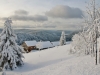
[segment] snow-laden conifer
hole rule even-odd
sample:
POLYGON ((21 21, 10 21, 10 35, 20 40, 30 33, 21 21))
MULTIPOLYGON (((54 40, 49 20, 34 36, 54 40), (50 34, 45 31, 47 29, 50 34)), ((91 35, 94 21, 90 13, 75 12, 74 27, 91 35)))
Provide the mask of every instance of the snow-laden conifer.
POLYGON ((17 45, 16 41, 17 37, 14 33, 14 32, 11 26, 12 20, 8 18, 5 22, 4 24, 4 28, 1 34, 0 35, 0 67, 2 67, 2 69, 11 69, 12 70, 19 66, 21 66, 23 63, 22 59, 23 55, 22 54, 23 48, 17 45))
POLYGON ((60 44, 61 46, 66 44, 66 39, 65 32, 63 30, 60 38, 60 44))

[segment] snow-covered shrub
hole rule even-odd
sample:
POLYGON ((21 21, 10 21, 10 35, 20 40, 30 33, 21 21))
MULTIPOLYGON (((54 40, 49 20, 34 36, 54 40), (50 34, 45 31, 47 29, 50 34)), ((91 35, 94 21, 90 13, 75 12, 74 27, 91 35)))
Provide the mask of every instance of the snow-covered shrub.
POLYGON ((81 36, 79 34, 75 34, 72 39, 72 45, 71 52, 74 53, 78 52, 78 53, 82 51, 80 50, 84 51, 82 49, 82 45, 83 41, 81 36))
POLYGON ((85 54, 89 54, 90 50, 90 44, 88 40, 89 39, 87 35, 86 37, 86 33, 81 32, 77 34, 76 34, 73 36, 71 46, 72 44, 71 51, 69 52, 74 53, 85 54))

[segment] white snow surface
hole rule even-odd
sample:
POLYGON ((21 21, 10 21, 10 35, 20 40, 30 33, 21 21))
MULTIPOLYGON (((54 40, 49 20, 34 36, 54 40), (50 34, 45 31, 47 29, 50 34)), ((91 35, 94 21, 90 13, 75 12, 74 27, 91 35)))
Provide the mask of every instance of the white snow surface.
MULTIPOLYGON (((70 48, 71 44, 69 43, 66 44, 68 45, 53 47, 55 48, 50 48, 45 50, 39 51, 35 51, 28 53, 24 54, 25 58, 26 59, 22 59, 24 60, 24 64, 23 66, 12 71, 6 71, 6 74, 9 75, 100 75, 100 65, 97 65, 96 67, 95 62, 95 58, 90 56, 91 55, 86 56, 82 56, 70 54, 69 53, 70 48)), ((1 71, 0 74, 1 75, 1 71)))
POLYGON ((34 46, 38 43, 34 40, 32 41, 25 41, 26 45, 29 46, 34 46))
POLYGON ((60 42, 58 41, 54 41, 56 42, 51 42, 53 46, 59 46, 60 42))
POLYGON ((40 49, 53 47, 53 46, 50 41, 41 41, 37 43, 36 46, 36 47, 40 49))

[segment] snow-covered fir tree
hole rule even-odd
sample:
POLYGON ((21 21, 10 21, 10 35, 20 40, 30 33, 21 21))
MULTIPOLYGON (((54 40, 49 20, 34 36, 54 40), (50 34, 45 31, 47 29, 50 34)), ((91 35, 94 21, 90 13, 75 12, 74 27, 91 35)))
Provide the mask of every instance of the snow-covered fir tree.
POLYGON ((67 44, 66 43, 66 36, 64 31, 63 30, 60 38, 60 46, 67 44))
POLYGON ((19 66, 23 65, 23 60, 22 62, 23 55, 22 54, 23 48, 17 45, 16 41, 17 37, 14 33, 14 32, 11 26, 12 20, 8 18, 5 22, 4 24, 4 28, 0 36, 0 68, 1 66, 2 70, 7 69, 11 69, 12 70, 19 66))

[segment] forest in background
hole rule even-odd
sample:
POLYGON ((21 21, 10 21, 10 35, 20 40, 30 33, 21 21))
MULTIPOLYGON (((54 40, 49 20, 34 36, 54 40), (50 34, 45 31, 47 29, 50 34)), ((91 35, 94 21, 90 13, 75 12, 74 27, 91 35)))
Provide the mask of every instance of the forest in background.
MULTIPOLYGON (((21 45, 24 41, 28 41, 32 40, 41 41, 39 40, 44 41, 52 41, 50 42, 55 41, 59 41, 60 39, 62 30, 39 30, 25 29, 15 29, 14 31, 17 35, 18 40, 16 40, 19 45, 21 45)), ((67 33, 66 40, 67 41, 71 41, 74 34, 80 32, 78 31, 69 31, 65 30, 66 35, 67 33)), ((0 34, 2 30, 3 29, 0 29, 0 34)))

